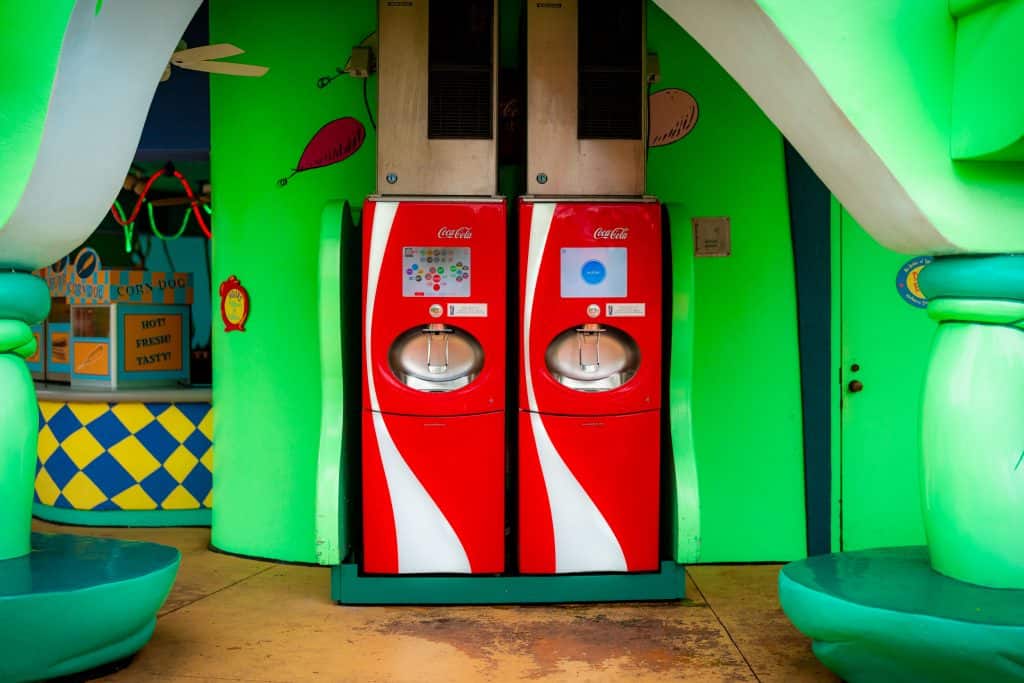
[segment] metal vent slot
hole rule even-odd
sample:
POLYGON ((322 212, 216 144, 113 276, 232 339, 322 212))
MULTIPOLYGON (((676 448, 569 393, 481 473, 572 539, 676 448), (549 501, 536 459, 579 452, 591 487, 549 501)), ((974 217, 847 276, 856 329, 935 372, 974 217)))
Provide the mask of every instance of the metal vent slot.
POLYGON ((455 68, 437 68, 431 70, 429 88, 428 137, 434 139, 488 139, 492 138, 491 77, 490 67, 479 69, 455 68))
POLYGON ((493 0, 434 0, 429 7, 428 139, 491 139, 493 135, 493 20, 493 0))
POLYGON ((643 30, 643 4, 638 0, 586 0, 578 5, 578 139, 641 139, 643 128, 644 69, 643 30))

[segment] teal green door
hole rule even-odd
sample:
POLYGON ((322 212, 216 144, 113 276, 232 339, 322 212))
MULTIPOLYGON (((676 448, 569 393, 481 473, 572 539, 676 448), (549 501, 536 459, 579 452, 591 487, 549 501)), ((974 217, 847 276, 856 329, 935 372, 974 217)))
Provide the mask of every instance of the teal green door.
POLYGON ((915 256, 892 252, 877 244, 844 209, 840 213, 840 339, 838 379, 841 383, 840 430, 839 442, 841 546, 843 550, 924 543, 920 493, 920 408, 926 362, 935 325, 923 309, 913 306, 900 295, 896 282, 898 271, 915 256))

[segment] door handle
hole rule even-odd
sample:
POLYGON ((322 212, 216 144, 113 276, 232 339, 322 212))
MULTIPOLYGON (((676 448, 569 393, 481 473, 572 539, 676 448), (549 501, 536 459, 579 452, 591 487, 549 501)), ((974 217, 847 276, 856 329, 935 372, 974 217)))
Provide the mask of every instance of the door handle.
POLYGON ((858 380, 854 380, 848 383, 848 389, 850 393, 860 393, 863 389, 863 383, 858 380))

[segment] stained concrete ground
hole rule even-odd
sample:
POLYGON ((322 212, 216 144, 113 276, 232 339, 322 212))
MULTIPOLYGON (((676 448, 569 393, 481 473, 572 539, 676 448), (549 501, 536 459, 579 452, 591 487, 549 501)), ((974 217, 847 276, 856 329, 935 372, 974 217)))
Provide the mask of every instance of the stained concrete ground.
POLYGON ((208 529, 73 529, 36 521, 35 530, 154 541, 178 547, 184 555, 175 586, 161 610, 152 641, 121 669, 91 672, 79 681, 194 683, 201 681, 305 682, 504 681, 774 681, 788 683, 837 680, 812 656, 809 641, 793 628, 779 609, 776 587, 779 565, 695 566, 688 569, 687 600, 678 603, 500 607, 340 607, 330 601, 327 568, 275 564, 210 552, 208 529))

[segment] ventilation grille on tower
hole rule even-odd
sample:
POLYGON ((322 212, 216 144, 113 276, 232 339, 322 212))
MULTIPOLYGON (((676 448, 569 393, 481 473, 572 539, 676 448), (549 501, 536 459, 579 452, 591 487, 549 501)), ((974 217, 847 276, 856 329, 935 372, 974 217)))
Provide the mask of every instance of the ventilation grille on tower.
POLYGON ((641 139, 643 127, 642 123, 644 88, 643 9, 642 0, 581 0, 578 9, 578 102, 578 139, 641 139))
POLYGON ((433 0, 429 7, 429 58, 428 137, 432 139, 492 139, 493 103, 493 0, 433 0))

